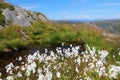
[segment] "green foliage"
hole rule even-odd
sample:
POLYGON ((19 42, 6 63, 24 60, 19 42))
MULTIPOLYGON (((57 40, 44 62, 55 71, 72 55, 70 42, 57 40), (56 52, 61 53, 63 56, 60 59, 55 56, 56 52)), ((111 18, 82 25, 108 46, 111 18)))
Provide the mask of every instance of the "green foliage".
POLYGON ((6 28, 1 29, 0 32, 1 35, 0 36, 1 37, 4 39, 9 40, 13 40, 11 39, 18 38, 19 37, 20 39, 20 27, 13 25, 15 26, 12 25, 6 28))
POLYGON ((117 60, 118 61, 120 62, 120 59, 119 54, 120 50, 118 49, 116 48, 118 47, 115 47, 111 49, 110 53, 107 57, 107 62, 111 64, 115 64, 117 60))
POLYGON ((92 46, 96 47, 98 49, 105 49, 109 51, 112 49, 110 48, 117 46, 113 43, 107 42, 101 34, 101 32, 95 28, 85 24, 78 24, 77 27, 74 27, 70 24, 48 24, 38 21, 40 22, 36 22, 32 23, 33 27, 21 27, 13 25, 10 26, 1 30, 0 31, 0 42, 10 48, 15 47, 21 47, 19 46, 27 47, 27 45, 31 46, 36 45, 49 46, 51 45, 55 47, 56 46, 57 46, 63 42, 66 44, 80 44, 84 42, 89 45, 92 46), (28 37, 25 37, 26 36, 28 37))
POLYGON ((9 49, 15 48, 19 48, 20 49, 25 47, 26 45, 26 43, 22 40, 18 38, 15 39, 11 41, 6 42, 6 44, 7 48, 11 48, 9 49))
POLYGON ((30 22, 33 24, 31 25, 35 27, 34 28, 38 29, 39 28, 44 28, 48 26, 44 23, 40 21, 36 21, 38 22, 30 22))
POLYGON ((14 10, 15 9, 14 6, 11 5, 7 3, 3 2, 4 3, 0 3, 0 11, 2 9, 6 9, 7 8, 11 10, 14 10))
POLYGON ((4 44, 0 44, 0 54, 2 52, 5 47, 6 49, 6 45, 4 44))
POLYGON ((9 49, 16 48, 20 48, 25 47, 27 43, 25 42, 27 41, 23 41, 22 38, 22 33, 21 35, 20 30, 22 30, 22 28, 14 25, 15 26, 12 25, 6 28, 1 29, 0 32, 0 51, 3 51, 4 48, 11 48, 9 49))
POLYGON ((0 8, 0 14, 2 14, 2 10, 0 8))
POLYGON ((74 33, 70 32, 58 32, 60 31, 56 32, 56 34, 51 34, 49 38, 45 40, 45 42, 53 45, 57 45, 62 43, 63 42, 67 43, 70 42, 75 41, 76 37, 76 36, 74 33))
POLYGON ((3 25, 4 27, 5 20, 5 16, 2 14, 0 14, 0 25, 3 25))

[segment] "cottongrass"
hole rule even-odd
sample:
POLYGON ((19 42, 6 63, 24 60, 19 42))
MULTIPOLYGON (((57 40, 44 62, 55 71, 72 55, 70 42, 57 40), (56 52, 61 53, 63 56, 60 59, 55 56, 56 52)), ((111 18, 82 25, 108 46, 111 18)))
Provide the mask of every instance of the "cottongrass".
MULTIPOLYGON (((6 77, 2 77, 2 73, 0 71, 0 80, 38 80, 111 80, 115 79, 120 80, 120 65, 110 64, 107 63, 106 58, 110 53, 104 50, 96 50, 95 47, 91 48, 87 45, 86 50, 85 52, 79 53, 80 46, 76 46, 70 45, 71 46, 66 49, 64 49, 60 47, 57 47, 55 52, 51 51, 49 51, 46 49, 45 48, 45 53, 42 54, 38 51, 37 51, 33 54, 34 55, 30 54, 26 57, 19 57, 15 60, 21 61, 21 65, 13 65, 13 63, 8 64, 5 68, 6 68, 6 77), (48 53, 50 54, 47 54, 48 53)), ((118 57, 120 52, 118 53, 118 57)))
POLYGON ((57 79, 58 78, 60 78, 60 73, 58 71, 56 74, 57 79))

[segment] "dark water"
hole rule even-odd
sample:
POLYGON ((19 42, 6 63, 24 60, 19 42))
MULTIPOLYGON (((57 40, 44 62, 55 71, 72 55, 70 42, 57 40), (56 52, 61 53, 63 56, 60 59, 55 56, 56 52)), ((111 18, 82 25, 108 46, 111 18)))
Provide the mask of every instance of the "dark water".
POLYGON ((24 58, 26 58, 24 57, 30 54, 32 54, 38 50, 42 53, 46 52, 45 51, 45 48, 35 47, 33 48, 31 48, 17 52, 9 53, 4 53, 1 55, 0 56, 0 72, 4 73, 5 71, 5 66, 10 63, 12 62, 14 65, 18 65, 21 63, 15 59, 18 58, 20 56, 24 58))
MULTIPOLYGON (((17 57, 22 56, 23 58, 23 56, 28 54, 27 51, 28 50, 23 50, 23 51, 12 53, 6 53, 5 56, 2 56, 1 54, 0 59, 0 73, 1 71, 4 75, 5 70, 5 66, 10 63, 13 62, 15 65, 16 63, 16 58, 19 58, 17 57)), ((17 64, 18 64, 18 63, 17 62, 17 64)))
POLYGON ((12 62, 14 65, 18 65, 21 63, 15 59, 18 58, 20 55, 22 58, 26 58, 24 57, 30 54, 32 54, 38 50, 41 52, 39 53, 45 53, 45 49, 48 49, 48 51, 53 50, 53 49, 49 47, 45 48, 44 46, 44 48, 38 47, 35 47, 31 48, 17 52, 9 53, 4 53, 1 55, 0 56, 0 73, 1 71, 4 75, 5 71, 5 66, 10 63, 12 62))

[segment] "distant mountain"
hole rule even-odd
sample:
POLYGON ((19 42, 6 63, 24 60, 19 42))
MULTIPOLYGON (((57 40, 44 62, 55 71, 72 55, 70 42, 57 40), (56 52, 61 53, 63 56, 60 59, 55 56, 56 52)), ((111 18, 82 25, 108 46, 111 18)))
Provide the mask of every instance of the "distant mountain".
POLYGON ((53 20, 58 23, 59 23, 72 24, 77 23, 75 24, 83 23, 94 22, 94 20, 80 19, 82 20, 53 20))
POLYGON ((106 30, 111 33, 118 34, 120 34, 120 20, 107 20, 103 21, 99 21, 93 22, 91 23, 97 25, 97 26, 102 28, 106 30))
POLYGON ((7 25, 12 24, 23 26, 31 26, 31 22, 38 21, 47 22, 48 21, 47 17, 42 14, 41 13, 28 11, 19 7, 11 5, 12 4, 7 3, 2 0, 0 0, 0 27, 3 28, 1 27, 6 27, 7 25))
POLYGON ((117 20, 56 20, 55 22, 59 23, 72 24, 86 23, 94 24, 95 25, 111 33, 118 34, 120 34, 120 20, 119 19, 117 20))

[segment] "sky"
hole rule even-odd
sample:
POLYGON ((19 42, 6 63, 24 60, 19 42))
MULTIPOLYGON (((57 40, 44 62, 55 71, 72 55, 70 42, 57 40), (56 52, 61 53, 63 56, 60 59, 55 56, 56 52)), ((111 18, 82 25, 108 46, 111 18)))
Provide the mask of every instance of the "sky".
POLYGON ((50 19, 53 20, 91 20, 108 19, 120 19, 120 0, 7 0, 5 1, 13 5, 18 6, 31 11, 36 12, 40 12, 42 13, 50 19))

